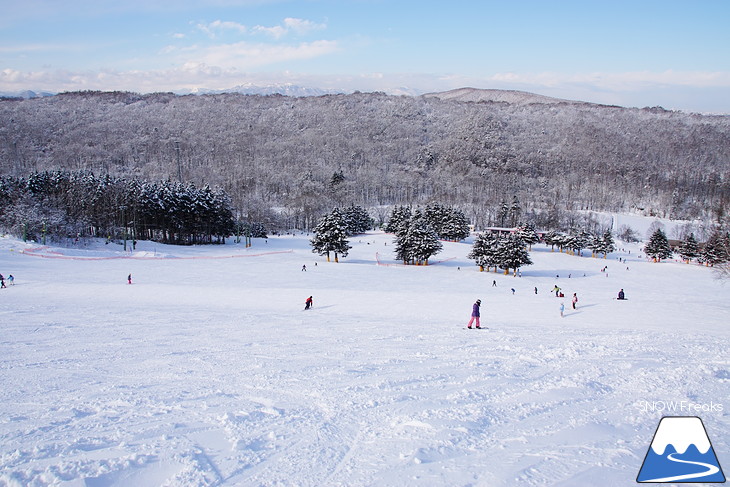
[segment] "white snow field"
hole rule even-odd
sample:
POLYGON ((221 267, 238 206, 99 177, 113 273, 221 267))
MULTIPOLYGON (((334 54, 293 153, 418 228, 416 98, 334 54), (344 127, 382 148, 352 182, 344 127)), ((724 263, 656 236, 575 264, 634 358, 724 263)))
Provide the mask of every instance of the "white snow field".
POLYGON ((141 242, 134 254, 99 241, 84 248, 47 247, 0 238, 0 272, 15 276, 15 284, 0 292, 0 486, 618 486, 633 485, 660 419, 665 415, 700 416, 726 476, 730 463, 730 286, 716 279, 712 269, 673 261, 653 263, 641 258, 640 245, 625 246, 607 259, 564 255, 539 244, 530 252, 535 264, 522 269, 522 278, 480 271, 465 257, 473 242, 447 243, 429 266, 400 266, 392 259, 392 235, 375 232, 351 238, 353 250, 338 264, 311 253, 306 234, 257 239, 249 250, 242 245, 179 247, 141 242), (483 330, 465 330, 475 299, 481 298, 483 330), (557 284, 566 292, 562 300, 549 291, 557 284), (304 300, 312 294, 315 308, 304 312, 304 300), (573 292, 580 297, 576 311, 569 304, 573 292), (621 287, 629 300, 614 300, 621 287), (564 319, 558 314, 561 301, 567 306, 564 319))

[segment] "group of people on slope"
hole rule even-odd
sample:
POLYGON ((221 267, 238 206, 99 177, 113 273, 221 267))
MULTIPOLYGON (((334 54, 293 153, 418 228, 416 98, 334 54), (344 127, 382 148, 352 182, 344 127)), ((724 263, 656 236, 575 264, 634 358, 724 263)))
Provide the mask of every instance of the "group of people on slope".
POLYGON ((14 277, 12 274, 7 277, 7 280, 1 273, 0 276, 0 288, 7 288, 6 281, 6 280, 11 284, 9 285, 14 285, 14 277))
MULTIPOLYGON (((473 306, 471 316, 467 326, 468 329, 472 329, 472 325, 475 324, 475 328, 481 328, 480 319, 480 312, 481 300, 477 299, 473 306)), ((574 293, 571 301, 572 309, 577 309, 578 298, 576 293, 574 293)), ((626 300, 624 289, 621 289, 618 294, 617 300, 626 300)), ((560 307, 560 316, 564 317, 565 306, 564 302, 561 302, 560 307)), ((561 297, 561 293, 556 292, 556 296, 561 297)), ((561 289, 555 286, 557 290, 561 289)))

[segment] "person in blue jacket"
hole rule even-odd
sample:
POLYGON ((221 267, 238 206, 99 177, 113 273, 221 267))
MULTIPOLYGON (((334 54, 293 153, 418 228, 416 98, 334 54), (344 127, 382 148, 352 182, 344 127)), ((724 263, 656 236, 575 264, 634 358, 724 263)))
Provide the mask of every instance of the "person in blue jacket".
POLYGON ((481 328, 480 323, 480 306, 481 302, 479 299, 474 303, 470 321, 469 320, 467 328, 471 329, 474 322, 476 323, 476 328, 481 328))

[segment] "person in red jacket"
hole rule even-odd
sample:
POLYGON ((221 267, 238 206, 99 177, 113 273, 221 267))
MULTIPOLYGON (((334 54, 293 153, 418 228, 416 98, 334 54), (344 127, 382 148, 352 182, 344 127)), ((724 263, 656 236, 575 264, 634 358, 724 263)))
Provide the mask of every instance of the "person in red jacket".
POLYGON ((313 297, 311 296, 307 298, 305 302, 305 310, 307 310, 311 308, 313 304, 313 297))

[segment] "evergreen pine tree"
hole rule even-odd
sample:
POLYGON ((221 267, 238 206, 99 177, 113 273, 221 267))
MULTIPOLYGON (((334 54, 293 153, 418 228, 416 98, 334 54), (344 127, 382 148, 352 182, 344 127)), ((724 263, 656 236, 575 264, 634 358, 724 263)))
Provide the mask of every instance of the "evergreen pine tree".
POLYGON ((693 233, 690 233, 684 241, 682 241, 679 247, 679 253, 683 260, 688 263, 693 259, 700 256, 699 244, 695 238, 693 233))
POLYGON ((412 215, 411 208, 404 206, 395 206, 392 211, 389 219, 384 229, 387 233, 393 233, 397 235, 402 232, 406 231, 412 215))
POLYGON ((520 239, 528 245, 528 250, 531 250, 531 246, 539 241, 539 237, 537 233, 533 224, 528 223, 519 226, 515 233, 520 239))
POLYGON ((644 250, 648 256, 652 257, 656 261, 661 261, 661 259, 665 259, 672 256, 672 252, 666 235, 661 229, 657 229, 651 236, 648 243, 645 245, 644 250))
POLYGON ((555 246, 559 244, 559 240, 560 234, 554 230, 550 230, 550 231, 546 233, 543 237, 543 241, 544 241, 546 245, 551 245, 551 252, 554 251, 555 246))
POLYGON ((334 259, 337 263, 339 255, 346 257, 350 248, 349 243, 346 238, 347 237, 345 225, 341 213, 336 207, 330 214, 326 215, 320 219, 314 231, 315 235, 310 241, 313 248, 313 252, 322 255, 326 255, 329 263, 330 259, 330 253, 334 253, 334 259))
POLYGON ((440 251, 442 246, 437 234, 430 226, 421 212, 418 209, 413 216, 405 229, 396 234, 395 245, 396 258, 403 261, 406 264, 428 264, 428 259, 440 251))
POLYGON ((514 269, 515 274, 521 266, 533 264, 526 249, 526 245, 517 235, 511 234, 501 240, 499 254, 500 262, 499 267, 505 269, 505 274, 508 274, 510 269, 514 269))
POLYGON ((350 207, 340 210, 345 224, 346 231, 348 236, 352 236, 358 234, 363 233, 373 228, 374 221, 365 209, 360 206, 351 205, 350 207))
POLYGON ((482 272, 485 268, 488 270, 492 267, 495 267, 495 272, 499 262, 497 257, 498 255, 499 237, 495 234, 490 232, 486 232, 477 235, 474 242, 471 252, 467 256, 467 258, 474 260, 477 266, 479 266, 482 272))
POLYGON ((700 261, 706 265, 713 266, 730 262, 730 236, 728 233, 717 230, 714 231, 705 244, 700 255, 700 261))

